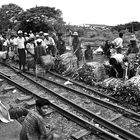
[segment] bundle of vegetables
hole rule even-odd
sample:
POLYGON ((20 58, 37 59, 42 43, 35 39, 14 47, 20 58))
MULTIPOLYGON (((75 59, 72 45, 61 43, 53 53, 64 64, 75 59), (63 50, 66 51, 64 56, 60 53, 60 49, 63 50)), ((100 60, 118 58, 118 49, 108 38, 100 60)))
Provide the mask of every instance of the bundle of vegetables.
POLYGON ((62 62, 62 65, 64 65, 66 69, 63 73, 65 75, 67 75, 73 73, 77 70, 77 58, 72 52, 68 52, 64 54, 63 53, 60 57, 62 62))
POLYGON ((127 83, 122 84, 117 87, 116 90, 116 91, 113 96, 114 97, 120 100, 121 101, 131 104, 136 106, 140 105, 140 91, 138 87, 138 86, 131 82, 127 82, 127 83))
POLYGON ((91 62, 87 63, 87 65, 92 67, 92 70, 95 76, 96 81, 101 81, 105 79, 106 77, 106 73, 105 66, 102 64, 98 62, 91 62))
POLYGON ((81 81, 87 83, 85 84, 95 85, 95 80, 96 82, 94 71, 93 73, 93 68, 92 67, 85 64, 80 68, 78 69, 73 78, 78 81, 81 81))
POLYGON ((134 75, 136 74, 138 67, 140 63, 140 61, 139 57, 135 54, 131 53, 133 54, 129 54, 128 57, 129 65, 129 69, 133 70, 134 72, 132 73, 136 73, 134 75))
POLYGON ((137 75, 133 77, 126 81, 125 84, 127 84, 132 83, 140 89, 140 75, 137 75))
POLYGON ((63 65, 60 57, 59 56, 57 57, 56 58, 54 62, 54 64, 53 71, 57 73, 62 74, 66 69, 65 65, 63 65))
POLYGON ((123 83, 123 81, 122 80, 118 78, 117 78, 112 77, 108 78, 101 82, 98 82, 97 85, 103 88, 109 89, 112 90, 116 90, 117 87, 123 83))
POLYGON ((47 56, 41 56, 41 63, 44 68, 48 70, 49 70, 54 66, 54 62, 55 58, 54 57, 50 55, 45 55, 47 56))

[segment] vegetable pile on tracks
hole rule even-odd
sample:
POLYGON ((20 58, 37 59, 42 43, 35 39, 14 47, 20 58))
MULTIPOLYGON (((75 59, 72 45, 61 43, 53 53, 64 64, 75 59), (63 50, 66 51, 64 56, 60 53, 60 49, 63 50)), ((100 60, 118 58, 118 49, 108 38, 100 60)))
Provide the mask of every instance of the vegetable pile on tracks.
POLYGON ((94 71, 93 73, 93 68, 92 67, 85 64, 85 65, 82 66, 82 67, 78 69, 76 73, 75 73, 73 77, 75 80, 83 82, 87 84, 94 85, 95 85, 95 80, 96 82, 94 71))
POLYGON ((140 104, 140 91, 138 87, 138 86, 133 83, 130 82, 126 84, 120 84, 116 89, 116 90, 112 96, 118 99, 119 99, 119 100, 124 102, 124 101, 128 103, 129 104, 136 105, 134 106, 139 106, 140 104))

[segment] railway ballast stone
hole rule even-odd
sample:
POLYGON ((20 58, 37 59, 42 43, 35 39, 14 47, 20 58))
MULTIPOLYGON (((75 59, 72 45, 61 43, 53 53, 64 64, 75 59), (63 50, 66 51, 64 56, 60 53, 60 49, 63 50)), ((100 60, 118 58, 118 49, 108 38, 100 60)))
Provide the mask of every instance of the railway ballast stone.
POLYGON ((19 140, 19 135, 22 127, 20 123, 18 121, 14 120, 13 122, 6 123, 0 122, 0 140, 19 140))

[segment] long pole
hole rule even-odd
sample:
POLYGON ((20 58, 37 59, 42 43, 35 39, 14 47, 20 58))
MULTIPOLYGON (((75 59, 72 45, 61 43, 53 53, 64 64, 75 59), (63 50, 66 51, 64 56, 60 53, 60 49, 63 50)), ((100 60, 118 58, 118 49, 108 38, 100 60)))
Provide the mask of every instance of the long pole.
POLYGON ((133 21, 132 24, 132 33, 134 33, 133 21))

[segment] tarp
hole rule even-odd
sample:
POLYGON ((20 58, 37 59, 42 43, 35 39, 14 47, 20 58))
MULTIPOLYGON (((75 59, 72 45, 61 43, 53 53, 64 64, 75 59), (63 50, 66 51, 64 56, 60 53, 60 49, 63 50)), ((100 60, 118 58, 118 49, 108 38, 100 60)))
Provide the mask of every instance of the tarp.
POLYGON ((0 120, 5 123, 7 123, 13 121, 10 117, 9 112, 5 106, 3 105, 1 101, 0 102, 0 120))

